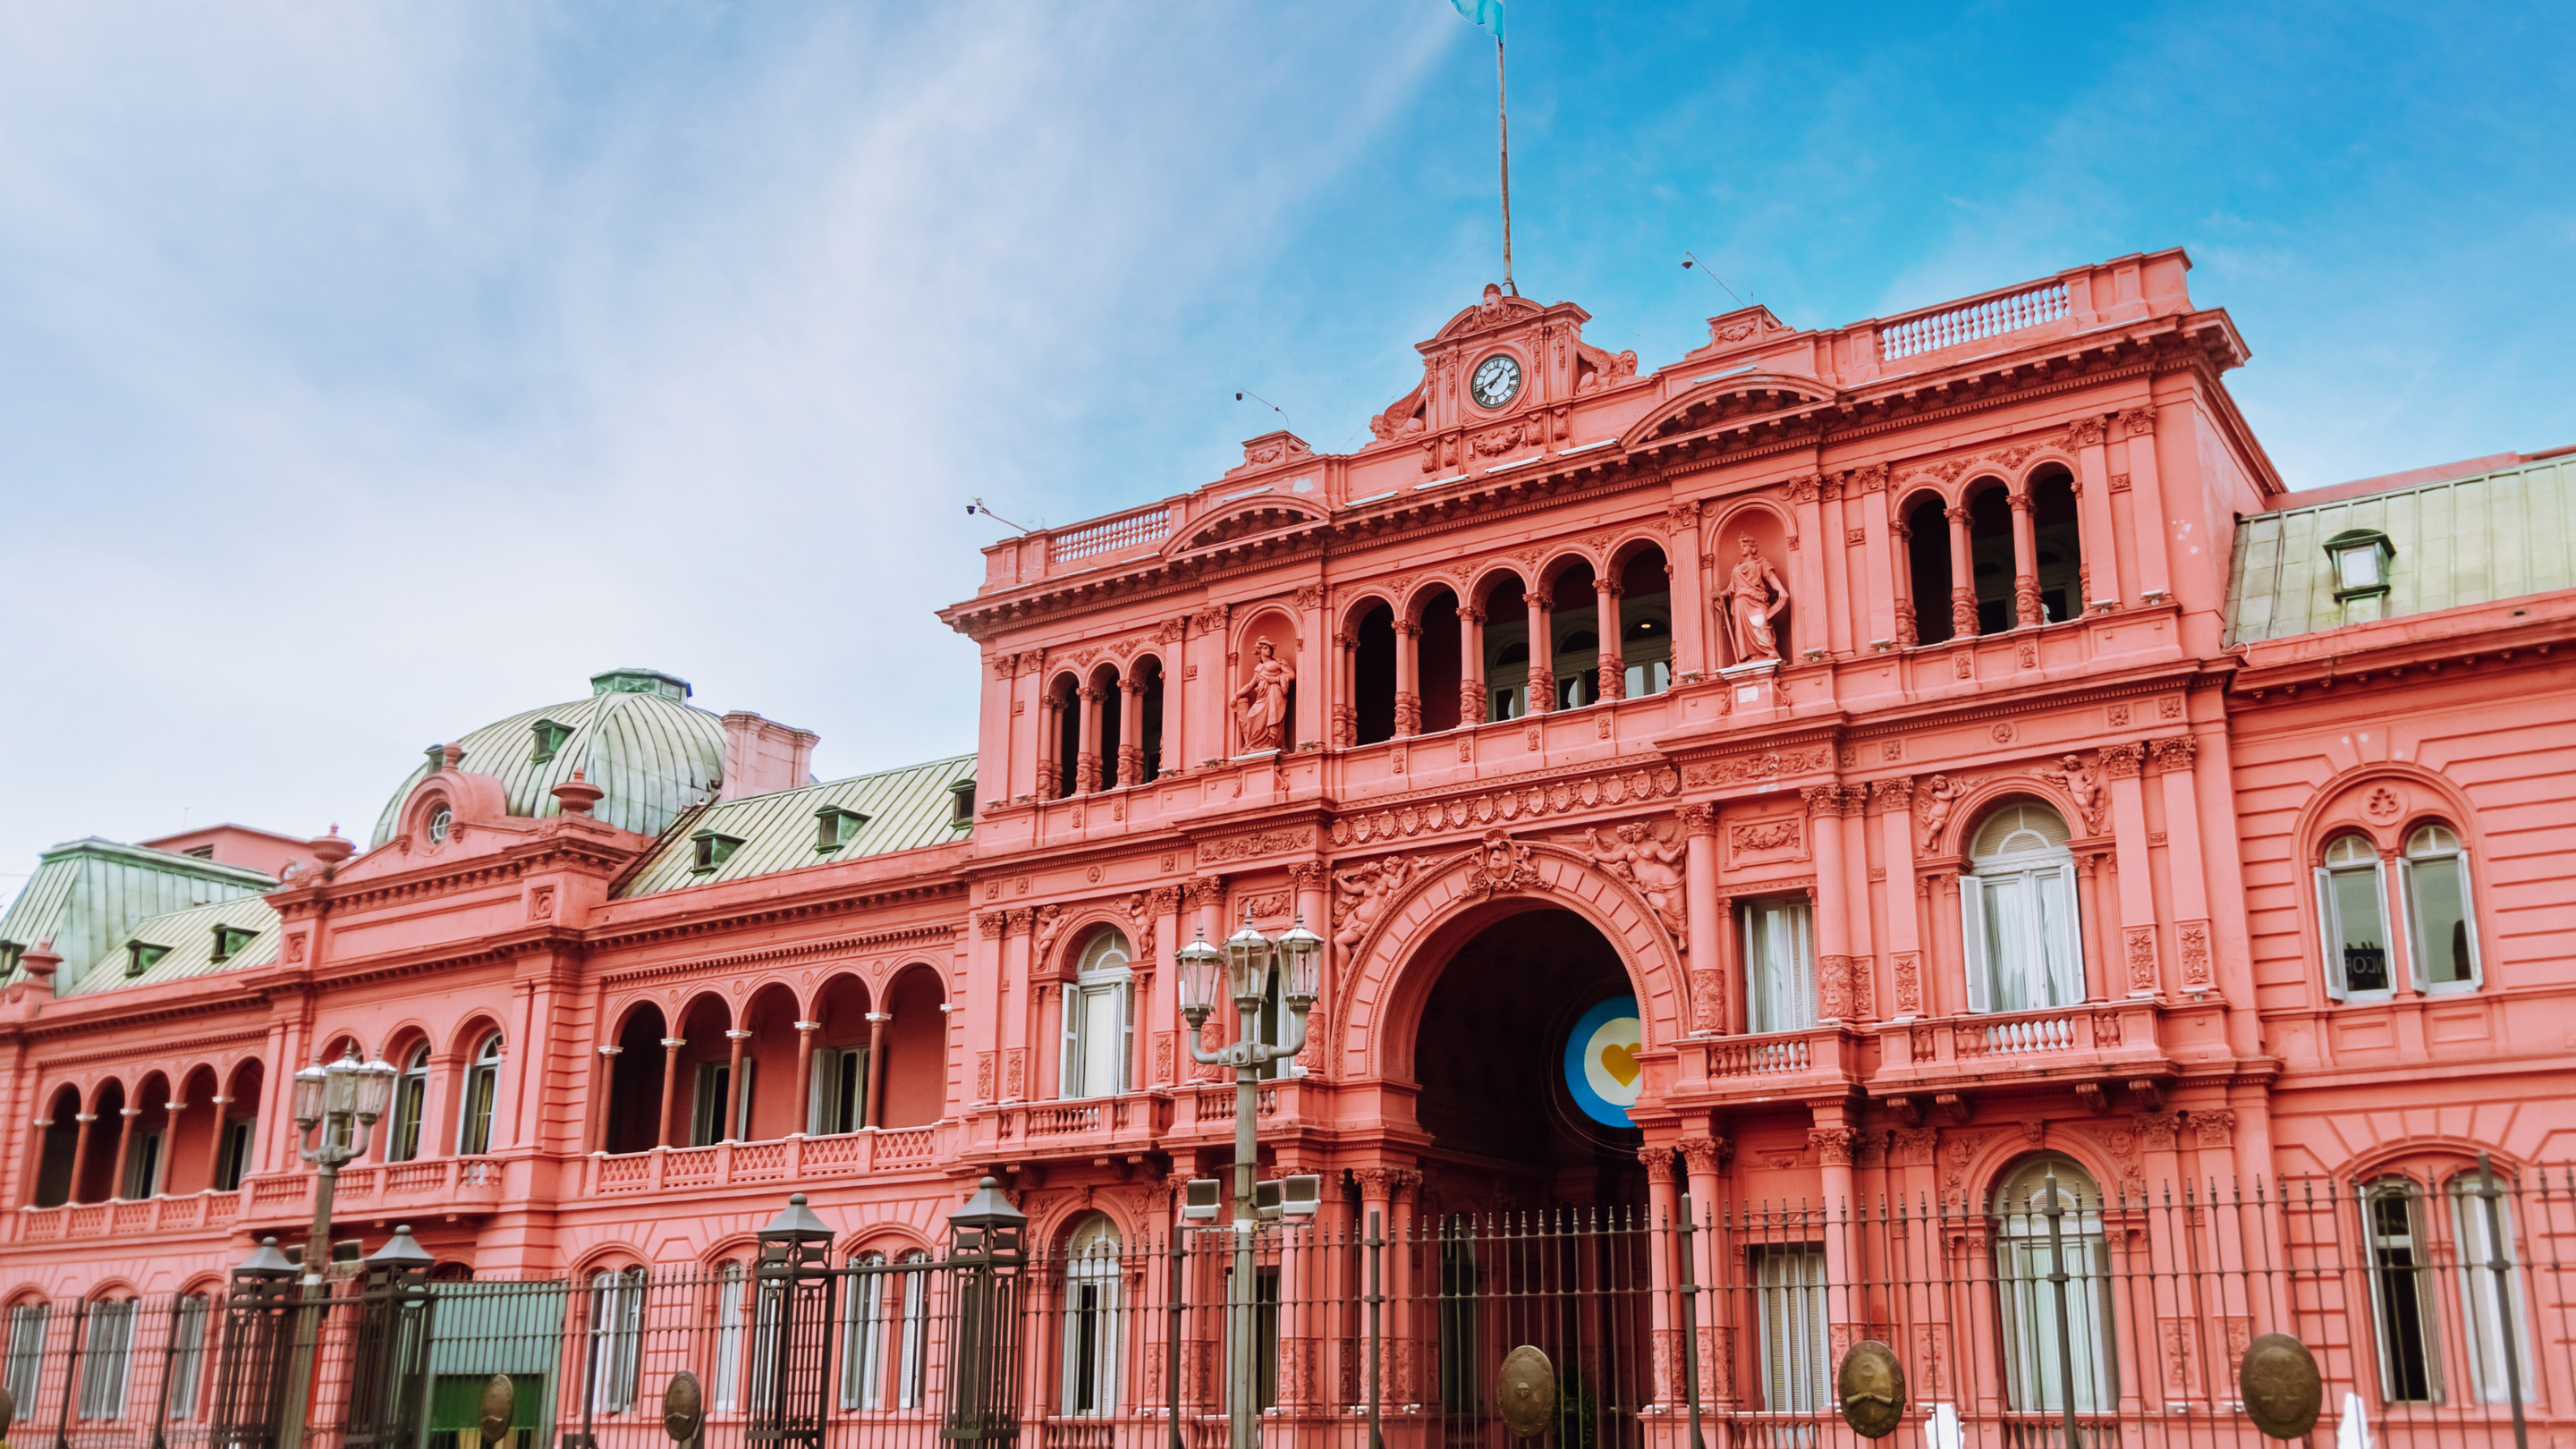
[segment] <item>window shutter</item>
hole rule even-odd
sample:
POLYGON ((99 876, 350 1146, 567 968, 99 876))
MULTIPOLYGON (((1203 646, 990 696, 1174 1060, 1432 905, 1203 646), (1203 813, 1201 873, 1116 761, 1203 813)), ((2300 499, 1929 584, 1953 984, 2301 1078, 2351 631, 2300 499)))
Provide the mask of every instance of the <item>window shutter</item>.
POLYGON ((2474 877, 2468 852, 2464 845, 2456 855, 2459 893, 2463 927, 2466 936, 2469 956, 2471 989, 2483 989, 2483 967, 2476 922, 2474 877))
POLYGON ((1977 877, 1963 873, 1959 878, 1967 1000, 1970 1013, 1989 1013, 1991 968, 1987 953, 1984 915, 1983 884, 1977 877))
MULTIPOLYGON (((2421 912, 2416 909, 2414 900, 2415 882, 2412 862, 2401 857, 2397 863, 2399 887, 2397 904, 2394 908, 2402 918, 2405 926, 2406 976, 2417 992, 2428 992, 2431 985, 2426 956, 2427 943, 2421 940, 2421 912)), ((2387 895, 2383 873, 2383 892, 2384 910, 2387 895)), ((2400 978, 2392 972, 2392 986, 2400 978)))
POLYGON ((2343 1001, 2347 996, 2341 952, 2341 931, 2335 910, 2330 873, 2324 866, 2313 871, 2315 884, 2323 962, 2323 978, 2327 996, 2334 1001, 2343 1001))
POLYGON ((1067 988, 1058 992, 1062 1029, 1060 1080, 1060 1098, 1075 1098, 1083 1095, 1080 1024, 1083 1014, 1083 994, 1079 989, 1067 988))
POLYGON ((1135 997, 1134 982, 1122 982, 1116 989, 1120 995, 1121 1015, 1121 1037, 1119 1055, 1119 1079, 1114 1089, 1123 1093, 1134 1088, 1134 1031, 1135 997))
MULTIPOLYGON (((2401 917, 2392 914, 2389 862, 2384 856, 2374 862, 2379 900, 2381 938, 2385 949, 2393 953, 2402 946, 2395 922, 2401 917)), ((2392 995, 2405 978, 2393 958, 2387 972, 2392 995)), ((2409 949, 2406 970, 2413 971, 2412 953, 2409 949)))
POLYGON ((2043 887, 2054 898, 2048 916, 2052 934, 2048 946, 2056 1002, 2064 1006, 2086 1001, 2084 965, 2080 945, 2082 937, 2073 872, 2070 868, 2061 867, 2049 873, 2043 887))
POLYGON ((737 1141, 752 1141, 749 1125, 752 1116, 756 1062, 747 1055, 741 1063, 742 1078, 737 1096, 738 1107, 737 1116, 732 1135, 737 1141))

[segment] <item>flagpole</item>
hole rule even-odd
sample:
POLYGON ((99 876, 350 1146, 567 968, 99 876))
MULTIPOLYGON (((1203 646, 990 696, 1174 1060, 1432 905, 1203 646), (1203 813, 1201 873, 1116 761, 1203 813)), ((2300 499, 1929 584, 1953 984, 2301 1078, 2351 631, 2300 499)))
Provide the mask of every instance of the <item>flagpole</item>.
POLYGON ((1496 42, 1499 149, 1500 157, 1504 286, 1507 293, 1518 296, 1513 277, 1511 231, 1509 202, 1508 127, 1505 84, 1504 45, 1498 20, 1496 42))

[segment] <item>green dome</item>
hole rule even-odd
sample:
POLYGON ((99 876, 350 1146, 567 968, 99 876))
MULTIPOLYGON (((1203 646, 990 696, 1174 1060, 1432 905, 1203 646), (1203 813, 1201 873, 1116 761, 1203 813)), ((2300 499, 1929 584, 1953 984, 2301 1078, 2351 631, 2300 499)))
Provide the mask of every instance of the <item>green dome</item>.
MULTIPOLYGON (((535 818, 560 813, 552 789, 580 769, 588 782, 607 792, 592 813, 598 819, 638 834, 658 835, 683 812, 712 797, 720 785, 726 744, 720 717, 687 704, 688 682, 658 671, 620 668, 593 676, 591 697, 530 710, 475 730, 454 742, 464 751, 459 768, 500 778, 510 815, 535 818)), ((386 803, 369 842, 372 849, 392 839, 403 800, 433 768, 441 747, 433 746, 386 803)))

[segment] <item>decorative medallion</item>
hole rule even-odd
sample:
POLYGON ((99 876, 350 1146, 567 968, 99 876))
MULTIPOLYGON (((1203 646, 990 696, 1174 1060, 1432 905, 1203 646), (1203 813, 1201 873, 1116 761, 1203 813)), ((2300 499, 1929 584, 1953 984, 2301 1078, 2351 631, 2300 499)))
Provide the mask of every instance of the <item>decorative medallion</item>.
POLYGON ((1906 1400, 1906 1384, 1903 1366, 1890 1346, 1877 1340, 1865 1340, 1853 1345, 1845 1354, 1837 1375, 1836 1392, 1843 1418, 1854 1432, 1868 1439, 1886 1438, 1899 1426, 1906 1400))
POLYGON ((516 1396, 515 1383, 508 1374, 495 1372, 488 1379, 480 1400, 478 1424, 484 1444, 496 1445, 512 1430, 515 1420, 516 1396))
POLYGON ((1498 1412, 1508 1430, 1522 1439, 1532 1439, 1547 1430, 1556 1411, 1557 1385, 1551 1362, 1539 1348, 1525 1344, 1513 1349, 1502 1362, 1497 1379, 1498 1412))
POLYGON ((1643 1071, 1638 1056, 1643 1040, 1638 1004, 1634 997, 1619 996, 1598 1003, 1579 1018, 1568 1036, 1564 1067, 1566 1084, 1575 1103, 1586 1116, 1607 1127, 1627 1128, 1633 1125, 1627 1111, 1641 1096, 1643 1071))
POLYGON ((2260 1432, 2275 1439, 2292 1439, 2307 1436, 2317 1423, 2322 1405, 2322 1381, 2316 1360, 2300 1340, 2287 1334, 2269 1333, 2253 1339, 2240 1359, 2239 1383, 2246 1414, 2260 1432))
POLYGON ((704 1400, 699 1380, 691 1371, 682 1370, 672 1376, 664 1392, 662 1422, 666 1433, 676 1443, 687 1443, 699 1437, 704 1425, 704 1400))

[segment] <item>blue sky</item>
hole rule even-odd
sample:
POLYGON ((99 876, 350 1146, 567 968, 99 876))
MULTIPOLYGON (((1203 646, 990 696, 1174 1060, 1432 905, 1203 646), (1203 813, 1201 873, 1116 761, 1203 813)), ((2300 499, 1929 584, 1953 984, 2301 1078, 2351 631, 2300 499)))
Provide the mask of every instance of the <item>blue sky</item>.
MULTIPOLYGON (((1281 5, 304 5, 29 4, 0 16, 0 752, 0 872, 24 872, 44 845, 91 832, 127 840, 225 818, 298 833, 363 830, 424 745, 582 690, 595 669, 639 663, 686 675, 713 709, 750 708, 821 732, 827 775, 972 748, 973 648, 929 615, 972 590, 991 526, 962 509, 978 493, 1012 518, 1063 522, 1196 485, 1277 419, 1233 392, 1269 397, 1319 449, 1344 449, 1415 378, 1412 345, 1496 275, 1491 48, 1441 0, 1281 5)), ((2570 379, 2575 20, 2545 7, 1582 6, 1511 0, 1517 274, 1525 294, 1583 303, 1595 341, 1668 362, 1733 302, 1682 251, 1799 325, 1835 326, 2135 250, 2188 246, 2196 298, 2231 310, 2255 355, 2229 382, 2294 487, 2576 438, 2570 379)))

